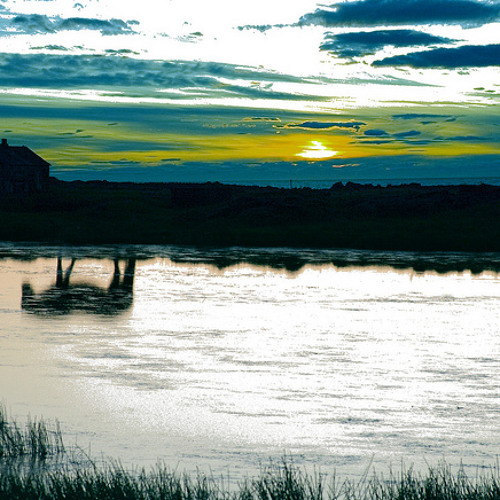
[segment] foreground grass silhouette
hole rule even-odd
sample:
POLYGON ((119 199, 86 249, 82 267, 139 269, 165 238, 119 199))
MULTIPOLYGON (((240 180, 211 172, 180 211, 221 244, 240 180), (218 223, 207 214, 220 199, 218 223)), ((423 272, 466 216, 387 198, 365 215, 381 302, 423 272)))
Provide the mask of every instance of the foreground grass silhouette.
POLYGON ((57 422, 53 428, 49 428, 43 420, 33 420, 29 419, 24 426, 20 426, 16 421, 9 422, 5 408, 0 405, 0 463, 5 464, 10 460, 23 459, 28 458, 33 462, 43 461, 50 457, 63 455, 65 452, 61 431, 57 422))
POLYGON ((350 183, 333 185, 330 189, 285 189, 214 184, 145 184, 98 182, 63 182, 52 179, 43 194, 0 196, 0 240, 77 244, 133 243, 138 244, 168 244, 210 246, 237 246, 335 248, 351 248, 381 250, 464 251, 500 251, 500 186, 421 186, 417 184, 383 187, 350 183))
POLYGON ((424 476, 409 470, 385 479, 381 476, 365 477, 357 482, 328 480, 320 474, 311 475, 303 472, 285 459, 279 464, 271 465, 262 471, 260 476, 243 481, 236 490, 227 488, 221 480, 198 473, 195 477, 176 473, 163 466, 159 465, 149 471, 128 471, 118 464, 110 462, 100 466, 88 462, 83 465, 60 458, 66 453, 58 426, 51 428, 41 421, 37 423, 28 422, 24 429, 15 422, 10 422, 6 419, 4 409, 0 409, 0 499, 75 500, 96 499, 151 500, 155 499, 174 500, 419 500, 500 500, 500 475, 498 469, 491 469, 489 473, 469 479, 461 469, 454 474, 445 465, 438 469, 430 469, 424 476), (46 443, 42 446, 32 443, 46 443))

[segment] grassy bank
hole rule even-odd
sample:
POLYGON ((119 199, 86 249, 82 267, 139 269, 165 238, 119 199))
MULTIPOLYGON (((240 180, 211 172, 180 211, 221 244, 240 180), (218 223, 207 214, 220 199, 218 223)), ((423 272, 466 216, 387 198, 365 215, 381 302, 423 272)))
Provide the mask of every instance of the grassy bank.
POLYGON ((127 243, 171 244, 213 246, 239 246, 333 248, 348 248, 393 250, 500 251, 500 186, 448 186, 426 187, 415 184, 387 187, 336 184, 330 189, 287 189, 232 186, 217 184, 148 184, 89 182, 69 183, 53 180, 45 192, 27 197, 3 197, 0 201, 0 240, 79 244, 127 243))
POLYGON ((42 422, 27 424, 23 427, 14 422, 8 422, 3 411, 0 429, 0 443, 15 442, 15 446, 8 445, 0 455, 0 499, 19 500, 35 499, 40 500, 131 499, 151 500, 155 499, 180 500, 344 500, 495 500, 500 498, 500 475, 497 468, 471 480, 461 469, 454 473, 444 466, 421 475, 411 470, 385 478, 376 475, 368 476, 357 482, 335 480, 318 473, 313 475, 304 472, 286 460, 263 469, 259 477, 246 479, 235 489, 230 489, 223 480, 201 474, 194 476, 173 472, 166 467, 159 465, 149 470, 128 471, 118 464, 109 462, 100 466, 90 463, 82 465, 68 459, 59 428, 55 426, 51 428, 42 422), (33 442, 45 442, 46 446, 32 445, 33 442), (50 462, 58 459, 58 466, 54 467, 50 462))

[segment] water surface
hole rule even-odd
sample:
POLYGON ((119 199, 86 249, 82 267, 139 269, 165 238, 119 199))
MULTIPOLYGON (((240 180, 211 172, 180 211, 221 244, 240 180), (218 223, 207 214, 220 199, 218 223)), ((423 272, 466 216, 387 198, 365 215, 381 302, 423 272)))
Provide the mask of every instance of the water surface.
POLYGON ((60 420, 68 443, 76 442, 91 453, 120 458, 125 465, 150 465, 160 459, 178 469, 210 471, 237 479, 258 471, 259 463, 288 454, 299 465, 316 466, 327 472, 336 469, 337 475, 358 477, 371 462, 380 472, 403 463, 420 467, 445 459, 449 464, 470 467, 494 465, 500 444, 498 389, 500 385, 500 291, 500 254, 419 254, 381 252, 237 249, 200 250, 175 247, 43 247, 4 245, 0 247, 0 397, 14 417, 37 416, 60 420), (62 266, 57 276, 58 257, 62 266))

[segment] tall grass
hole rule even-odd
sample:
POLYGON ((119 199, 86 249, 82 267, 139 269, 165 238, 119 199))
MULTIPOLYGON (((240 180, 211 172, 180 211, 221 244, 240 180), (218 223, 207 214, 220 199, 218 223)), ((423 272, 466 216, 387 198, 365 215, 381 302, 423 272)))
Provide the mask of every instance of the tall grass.
POLYGON ((314 476, 303 472, 288 462, 264 471, 258 478, 248 479, 232 490, 224 486, 223 481, 200 474, 193 477, 176 473, 160 465, 149 471, 130 472, 117 464, 109 464, 99 468, 82 469, 74 467, 56 471, 41 470, 22 473, 17 469, 9 469, 0 473, 0 499, 75 500, 97 499, 144 500, 162 499, 167 500, 495 500, 500 498, 500 479, 497 471, 476 477, 473 481, 461 471, 454 474, 447 468, 431 469, 424 475, 419 475, 411 470, 385 480, 380 476, 374 476, 355 483, 347 481, 339 485, 332 482, 326 484, 319 474, 314 476))
POLYGON ((490 469, 488 473, 479 474, 473 479, 467 476, 461 467, 455 474, 447 465, 442 465, 438 468, 429 468, 425 474, 415 472, 411 469, 402 472, 398 475, 391 475, 387 481, 380 476, 374 476, 370 479, 354 485, 347 482, 343 484, 342 495, 346 500, 492 500, 500 498, 500 476, 498 467, 490 469))
POLYGON ((455 474, 446 464, 422 474, 416 472, 411 468, 398 474, 392 474, 386 479, 381 475, 365 476, 357 482, 346 480, 342 483, 319 473, 311 474, 303 471, 285 458, 278 464, 271 464, 255 478, 248 478, 235 488, 230 488, 224 481, 201 473, 191 476, 174 472, 160 464, 148 471, 144 469, 132 471, 124 469, 119 462, 107 462, 99 466, 94 463, 83 465, 66 459, 59 468, 41 467, 8 467, 9 463, 16 458, 30 457, 40 461, 50 456, 65 454, 59 427, 48 429, 45 423, 29 421, 23 429, 14 422, 7 421, 3 407, 0 412, 0 500, 89 500, 94 499, 115 500, 280 500, 500 500, 500 474, 498 465, 472 479, 467 476, 461 467, 455 474))
POLYGON ((54 426, 49 428, 43 420, 28 419, 24 426, 19 425, 16 421, 9 421, 4 407, 0 405, 0 459, 3 464, 8 460, 23 458, 29 458, 34 461, 43 461, 52 456, 62 455, 65 450, 61 430, 57 421, 54 426))

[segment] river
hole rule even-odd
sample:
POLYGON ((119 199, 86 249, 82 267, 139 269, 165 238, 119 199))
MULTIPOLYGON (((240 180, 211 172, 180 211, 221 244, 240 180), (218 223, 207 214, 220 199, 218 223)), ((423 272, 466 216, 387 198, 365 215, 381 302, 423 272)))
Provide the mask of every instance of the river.
POLYGON ((277 249, 197 249, 177 247, 65 247, 1 244, 0 253, 0 399, 11 415, 20 421, 28 415, 60 420, 67 444, 75 443, 92 455, 120 459, 125 466, 150 466, 160 460, 177 471, 205 471, 237 481, 285 454, 298 465, 328 473, 335 470, 338 477, 359 477, 369 466, 381 472, 406 466, 425 467, 444 461, 455 467, 462 462, 467 469, 494 466, 500 447, 500 413, 498 391, 500 384, 500 254, 435 254, 277 249))

